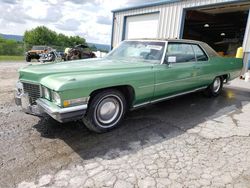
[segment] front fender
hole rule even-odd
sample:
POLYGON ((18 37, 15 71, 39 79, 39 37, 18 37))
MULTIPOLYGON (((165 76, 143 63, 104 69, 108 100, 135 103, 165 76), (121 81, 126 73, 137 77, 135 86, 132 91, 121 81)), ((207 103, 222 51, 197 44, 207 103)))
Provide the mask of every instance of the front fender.
POLYGON ((81 74, 73 75, 75 74, 61 74, 51 75, 46 77, 41 80, 41 84, 55 91, 59 92, 62 99, 63 100, 67 99, 71 99, 89 96, 93 92, 100 89, 119 86, 128 85, 134 89, 135 93, 135 99, 136 103, 144 102, 144 100, 147 100, 153 96, 154 88, 154 73, 152 69, 140 71, 122 72, 118 72, 114 73, 114 72, 107 73, 101 72, 93 74, 89 73, 81 74))

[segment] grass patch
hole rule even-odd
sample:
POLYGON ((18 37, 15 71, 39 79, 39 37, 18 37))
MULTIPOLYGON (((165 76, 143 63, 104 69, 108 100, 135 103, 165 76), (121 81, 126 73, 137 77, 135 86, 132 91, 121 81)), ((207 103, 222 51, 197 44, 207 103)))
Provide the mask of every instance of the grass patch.
POLYGON ((0 54, 0 61, 25 61, 25 57, 23 56, 1 56, 0 54))

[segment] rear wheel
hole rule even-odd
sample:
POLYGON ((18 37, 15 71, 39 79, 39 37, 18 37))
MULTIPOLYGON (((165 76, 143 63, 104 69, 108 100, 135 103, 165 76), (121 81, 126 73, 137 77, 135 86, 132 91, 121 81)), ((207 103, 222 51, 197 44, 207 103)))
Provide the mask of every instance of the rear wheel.
POLYGON ((221 77, 216 77, 210 86, 207 88, 205 92, 207 96, 212 97, 217 97, 221 92, 223 85, 223 81, 221 77))
POLYGON ((52 62, 56 60, 56 57, 54 53, 52 53, 51 63, 52 62))
POLYGON ((88 110, 84 118, 83 117, 83 121, 87 128, 91 130, 92 131, 100 133, 102 132, 106 132, 118 126, 119 124, 122 120, 126 111, 126 102, 123 94, 120 92, 116 90, 108 90, 99 93, 94 96, 90 102, 88 110))

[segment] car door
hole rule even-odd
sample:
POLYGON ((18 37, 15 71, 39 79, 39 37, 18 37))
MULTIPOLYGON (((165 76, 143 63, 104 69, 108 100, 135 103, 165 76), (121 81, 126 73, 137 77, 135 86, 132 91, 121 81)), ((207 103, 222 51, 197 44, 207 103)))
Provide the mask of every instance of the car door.
POLYGON ((196 61, 197 61, 195 65, 196 72, 195 72, 197 79, 196 85, 197 87, 201 86, 205 86, 211 83, 212 79, 214 78, 213 74, 214 70, 213 72, 214 67, 213 67, 212 63, 208 57, 208 56, 204 50, 197 44, 192 44, 193 49, 196 57, 196 61))
POLYGON ((195 66, 196 62, 195 55, 191 44, 185 43, 173 42, 169 42, 168 44, 164 63, 156 66, 155 77, 155 86, 154 99, 162 98, 163 97, 176 94, 190 90, 195 88, 196 82, 196 72, 197 70, 195 66), (167 62, 171 60, 173 62, 167 62))

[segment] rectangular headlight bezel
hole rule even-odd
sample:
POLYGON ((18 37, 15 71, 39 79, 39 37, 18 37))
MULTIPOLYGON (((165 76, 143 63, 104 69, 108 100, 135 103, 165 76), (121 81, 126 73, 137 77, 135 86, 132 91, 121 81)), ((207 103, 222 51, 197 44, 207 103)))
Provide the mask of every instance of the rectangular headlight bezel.
POLYGON ((61 98, 58 92, 52 91, 51 95, 52 103, 53 101, 56 105, 61 106, 61 98))
POLYGON ((51 100, 51 93, 50 89, 47 88, 43 86, 42 89, 42 95, 45 99, 50 100, 51 100))

